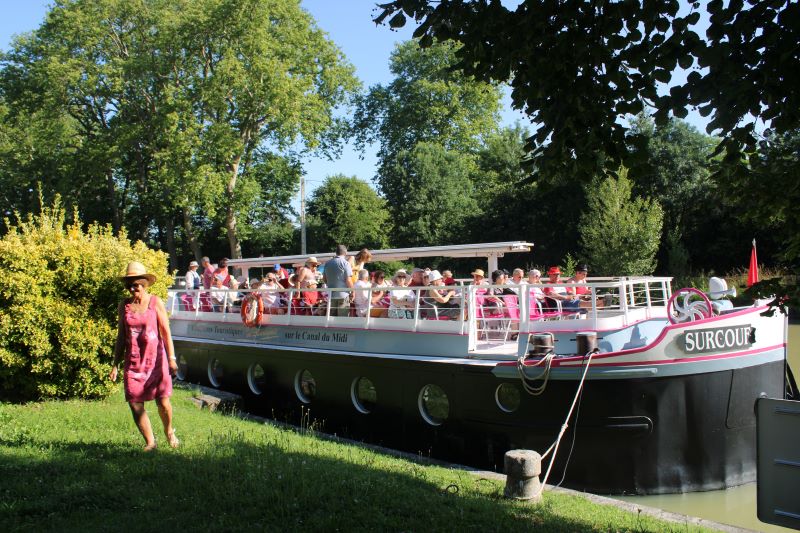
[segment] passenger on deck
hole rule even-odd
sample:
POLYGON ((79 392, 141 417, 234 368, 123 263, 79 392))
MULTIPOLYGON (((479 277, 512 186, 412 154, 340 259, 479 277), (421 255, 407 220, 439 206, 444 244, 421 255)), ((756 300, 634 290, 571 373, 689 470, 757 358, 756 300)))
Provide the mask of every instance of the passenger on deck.
MULTIPOLYGON (((562 309, 569 310, 577 310, 580 306, 580 301, 573 293, 563 286, 556 287, 545 287, 543 291, 545 295, 546 309, 550 311, 558 310, 558 305, 556 301, 561 302, 562 309)), ((561 279, 561 272, 559 267, 553 266, 548 271, 549 280, 548 283, 553 284, 560 284, 564 283, 561 279)))
POLYGON ((304 265, 299 267, 296 271, 296 283, 299 288, 307 288, 309 281, 314 280, 316 283, 317 268, 320 263, 313 255, 305 261, 304 265))
POLYGON ((202 281, 200 276, 197 271, 199 266, 196 260, 189 263, 189 267, 184 277, 185 283, 185 288, 190 291, 200 289, 202 286, 202 281))
POLYGON ((357 280, 360 272, 360 270, 365 269, 366 264, 370 262, 372 258, 371 252, 367 248, 363 248, 354 256, 348 256, 348 262, 350 262, 353 273, 353 279, 354 285, 357 280))
MULTIPOLYGON (((325 264, 324 273, 325 282, 329 288, 336 289, 350 289, 353 287, 352 274, 352 269, 347 260, 347 248, 343 245, 339 244, 336 248, 336 256, 325 264)), ((335 290, 330 292, 330 298, 331 316, 349 316, 351 293, 345 290, 335 290)))
POLYGON ((223 283, 224 277, 221 275, 215 275, 213 281, 211 292, 211 302, 213 306, 213 310, 216 312, 224 312, 228 298, 229 289, 223 283))
POLYGON ((230 287, 230 283, 231 277, 228 270, 228 258, 223 258, 219 261, 219 265, 214 272, 214 276, 222 276, 222 284, 226 286, 226 287, 230 287))
POLYGON ((211 265, 209 257, 203 257, 201 260, 201 265, 204 269, 202 277, 203 283, 203 287, 206 289, 211 289, 213 282, 214 272, 216 269, 216 265, 211 265))
POLYGON ((534 285, 539 285, 542 283, 541 278, 541 272, 537 269, 531 269, 528 273, 528 277, 529 293, 532 298, 539 302, 543 302, 545 296, 542 288, 534 285))
POLYGON ((485 279, 485 272, 481 269, 475 269, 471 274, 473 281, 472 285, 486 285, 488 284, 485 279))
POLYGON ((425 272, 424 269, 416 267, 412 269, 411 280, 408 284, 409 287, 418 287, 425 286, 424 275, 425 272))
POLYGON ((445 288, 445 284, 443 276, 437 270, 433 270, 429 275, 430 289, 426 291, 425 302, 436 309, 435 317, 438 318, 446 317, 451 318, 458 316, 458 310, 459 304, 456 297, 456 290, 445 288))
POLYGON ((407 289, 408 276, 405 270, 401 269, 397 271, 392 284, 398 288, 390 290, 390 302, 388 314, 389 318, 413 318, 415 303, 415 295, 414 291, 407 289))
POLYGON ((273 272, 268 273, 263 282, 258 287, 258 291, 261 296, 264 307, 266 313, 271 314, 285 314, 282 305, 280 292, 282 288, 277 282, 277 274, 273 272))
POLYGON ((453 278, 453 273, 449 270, 443 270, 442 275, 444 283, 446 286, 457 285, 457 281, 453 278))
POLYGON ((376 317, 386 317, 389 304, 389 296, 386 288, 392 285, 386 278, 385 280, 385 274, 382 270, 374 271, 371 298, 372 304, 371 316, 376 317))
POLYGON ((524 271, 520 268, 515 268, 512 273, 512 277, 505 282, 509 287, 515 294, 519 295, 520 288, 519 286, 525 283, 524 275, 524 271))
POLYGON ((366 317, 370 304, 371 283, 369 281, 369 273, 365 268, 358 271, 358 279, 355 283, 354 297, 354 301, 357 317, 366 317))
MULTIPOLYGON (((577 265, 575 275, 567 280, 567 283, 575 284, 574 290, 572 289, 579 300, 581 307, 588 308, 592 308, 592 301, 591 290, 587 285, 586 279, 588 275, 588 265, 584 263, 577 265)), ((597 307, 602 307, 604 302, 602 298, 597 298, 597 307)))
POLYGON ((492 280, 491 285, 497 286, 490 289, 490 294, 499 296, 506 295, 516 295, 517 293, 510 287, 504 286, 506 283, 506 275, 504 271, 500 269, 493 271, 491 276, 492 280))

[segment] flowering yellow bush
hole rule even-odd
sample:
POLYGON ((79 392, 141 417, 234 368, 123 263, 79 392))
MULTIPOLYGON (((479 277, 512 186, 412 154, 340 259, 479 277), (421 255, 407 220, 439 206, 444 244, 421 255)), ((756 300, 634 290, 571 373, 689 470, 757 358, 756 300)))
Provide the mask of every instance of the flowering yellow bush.
POLYGON ((63 207, 57 199, 52 207, 44 207, 40 215, 29 215, 25 220, 18 216, 16 223, 6 222, 9 231, 0 240, 0 399, 20 401, 48 398, 89 398, 106 396, 114 386, 108 379, 116 335, 117 305, 125 295, 119 277, 130 260, 138 260, 159 278, 150 291, 164 296, 171 280, 167 272, 167 254, 149 249, 142 242, 130 243, 125 234, 115 236, 109 226, 90 225, 84 230, 77 214, 73 223, 67 223, 63 207))

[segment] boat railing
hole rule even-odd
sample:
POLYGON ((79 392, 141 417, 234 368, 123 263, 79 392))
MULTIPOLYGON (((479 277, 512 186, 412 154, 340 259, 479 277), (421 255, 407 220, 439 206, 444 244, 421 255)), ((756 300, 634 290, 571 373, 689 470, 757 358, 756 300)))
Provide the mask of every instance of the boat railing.
POLYGON ((367 329, 384 329, 418 331, 439 331, 469 335, 473 346, 483 340, 512 341, 518 332, 567 329, 599 329, 603 326, 626 326, 642 320, 666 316, 666 303, 671 294, 669 277, 631 277, 627 278, 590 278, 585 284, 563 283, 556 284, 468 285, 461 283, 447 286, 347 288, 285 288, 171 290, 169 304, 171 314, 186 319, 242 322, 241 307, 256 294, 263 305, 261 324, 329 326, 333 325, 367 329), (577 287, 581 293, 568 301, 548 297, 547 292, 567 291, 574 292, 577 287), (431 295, 432 290, 453 291, 447 304, 440 303, 431 295), (348 303, 339 309, 330 295, 335 292, 348 294, 348 303), (398 295, 405 295, 405 300, 392 299, 393 290, 398 295))

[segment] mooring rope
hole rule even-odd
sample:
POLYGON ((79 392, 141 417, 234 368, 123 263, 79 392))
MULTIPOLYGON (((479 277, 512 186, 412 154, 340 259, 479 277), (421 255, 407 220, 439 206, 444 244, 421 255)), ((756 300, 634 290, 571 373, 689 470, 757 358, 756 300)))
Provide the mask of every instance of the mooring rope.
POLYGON ((553 455, 549 462, 548 467, 540 487, 538 496, 543 492, 555 461, 560 442, 568 426, 569 421, 581 395, 581 394, 593 355, 599 352, 598 348, 594 348, 586 354, 587 359, 580 382, 571 406, 558 435, 555 441, 545 453, 542 457, 543 460, 552 451, 553 455))
POLYGON ((530 394, 536 396, 541 395, 546 388, 548 382, 552 361, 555 356, 555 352, 551 350, 544 355, 541 359, 532 365, 533 368, 544 365, 544 367, 539 374, 531 378, 526 375, 525 370, 525 362, 527 354, 523 353, 517 358, 517 369, 524 389, 530 394), (539 385, 534 384, 541 379, 543 382, 539 385))

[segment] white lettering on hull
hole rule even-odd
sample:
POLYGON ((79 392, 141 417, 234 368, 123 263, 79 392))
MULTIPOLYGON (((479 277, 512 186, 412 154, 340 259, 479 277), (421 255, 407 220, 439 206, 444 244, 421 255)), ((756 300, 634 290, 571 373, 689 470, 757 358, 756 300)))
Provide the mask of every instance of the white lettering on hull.
POLYGON ((695 330, 685 332, 679 339, 683 341, 683 351, 687 354, 718 352, 726 352, 733 351, 751 346, 755 340, 754 337, 755 330, 749 325, 734 326, 719 328, 695 330))

